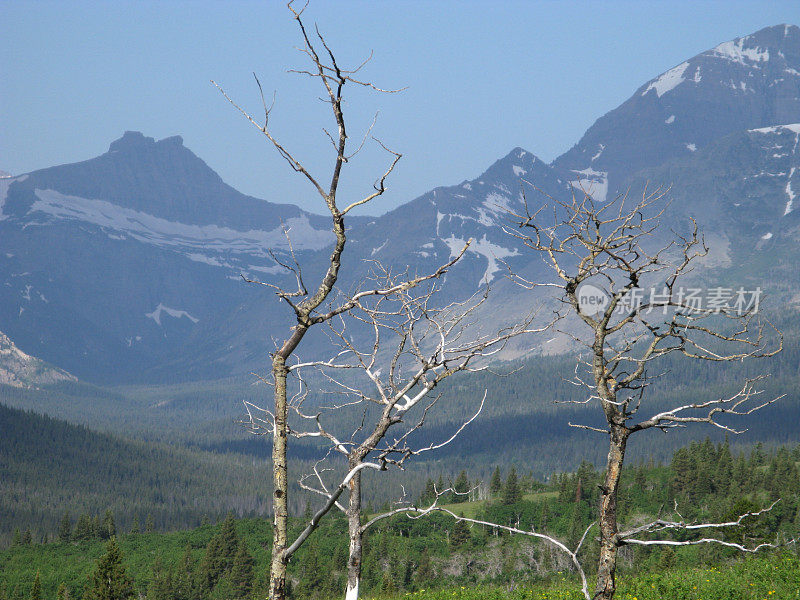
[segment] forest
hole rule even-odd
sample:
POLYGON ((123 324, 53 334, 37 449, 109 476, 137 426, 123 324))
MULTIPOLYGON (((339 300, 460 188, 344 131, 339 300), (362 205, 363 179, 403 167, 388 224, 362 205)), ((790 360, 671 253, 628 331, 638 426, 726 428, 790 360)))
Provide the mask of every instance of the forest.
MULTIPOLYGON (((151 517, 118 528, 111 508, 96 514, 76 514, 70 504, 64 504, 59 524, 35 537, 28 527, 16 527, 10 547, 0 553, 0 599, 25 600, 32 598, 94 598, 97 574, 105 568, 126 592, 116 597, 144 596, 149 600, 174 600, 264 597, 269 556, 270 523, 265 519, 227 517, 170 532, 157 532, 151 517)), ((491 597, 495 593, 504 598, 580 598, 575 575, 565 557, 548 545, 493 528, 455 520, 445 513, 416 518, 398 514, 370 530, 363 568, 364 597, 389 598, 491 597)), ((707 439, 679 448, 667 462, 644 461, 626 468, 620 493, 620 520, 634 523, 677 506, 686 521, 722 521, 777 503, 768 513, 746 519, 742 528, 721 533, 726 540, 751 544, 800 535, 800 446, 766 449, 760 444, 747 451, 733 451, 727 440, 717 443, 707 439)), ((760 598, 765 595, 791 599, 800 589, 800 561, 796 545, 743 557, 737 551, 717 546, 700 545, 672 548, 625 547, 621 561, 621 595, 629 593, 641 598, 760 598), (708 596, 726 589, 733 595, 708 596), (740 590, 742 580, 753 590, 740 590)), ((416 504, 426 506, 433 490, 446 483, 455 490, 441 500, 457 515, 547 532, 573 544, 595 517, 594 490, 603 475, 586 461, 574 472, 552 474, 545 482, 511 468, 495 467, 487 483, 488 499, 473 500, 467 492, 477 484, 475 476, 463 471, 452 481, 427 481, 416 504)), ((310 539, 290 566, 291 598, 340 598, 346 579, 347 542, 345 518, 333 517, 310 539)), ((292 530, 299 531, 309 514, 293 516, 292 530)), ((683 531, 675 538, 685 541, 701 535, 683 531)), ((591 539, 585 550, 587 557, 596 551, 591 539)))

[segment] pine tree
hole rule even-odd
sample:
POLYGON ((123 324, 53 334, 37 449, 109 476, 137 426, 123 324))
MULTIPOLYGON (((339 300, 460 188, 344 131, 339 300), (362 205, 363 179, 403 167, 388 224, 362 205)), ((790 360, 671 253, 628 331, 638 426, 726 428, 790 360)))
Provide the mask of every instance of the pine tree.
POLYGON ((224 571, 224 560, 221 555, 219 535, 214 535, 207 546, 205 554, 198 568, 195 579, 197 589, 201 597, 205 597, 209 595, 224 571))
POLYGON ((32 600, 42 600, 42 594, 40 578, 40 572, 37 570, 29 598, 32 600))
POLYGON ((147 591, 146 600, 172 600, 172 589, 170 573, 164 569, 160 553, 156 558, 153 564, 150 581, 147 591))
POLYGON ((134 599, 136 595, 132 578, 128 575, 122 562, 123 557, 115 538, 113 538, 107 543, 106 554, 99 559, 95 571, 89 578, 89 585, 84 596, 84 600, 125 600, 134 599))
POLYGON ((111 538, 116 536, 116 529, 115 522, 112 511, 110 509, 106 511, 101 524, 101 536, 105 539, 111 538))
POLYGON ((512 467, 504 485, 502 495, 502 503, 505 505, 513 504, 522 500, 522 492, 520 488, 515 467, 512 467))
POLYGON ((95 539, 105 539, 102 535, 102 525, 101 520, 99 515, 95 515, 91 520, 91 537, 95 539))
POLYGON ((146 517, 145 524, 145 533, 151 533, 155 530, 154 518, 152 513, 148 513, 146 517))
POLYGON ((429 504, 435 499, 436 495, 435 482, 430 478, 428 478, 422 495, 420 498, 420 504, 425 505, 429 504))
POLYGON ((239 542, 235 526, 235 521, 232 513, 229 513, 223 522, 219 535, 219 555, 221 562, 221 568, 225 573, 231 569, 239 546, 239 542))
POLYGON ((24 546, 28 546, 32 545, 32 535, 30 529, 26 529, 22 536, 21 540, 21 544, 24 546))
POLYGON ((82 514, 79 518, 76 523, 74 531, 72 535, 72 539, 78 541, 83 541, 91 539, 92 533, 91 517, 87 514, 82 514))
POLYGON ((497 496, 501 491, 503 487, 500 470, 499 466, 496 466, 491 478, 489 491, 493 496, 497 496))
POLYGON ((247 598, 252 590, 253 573, 255 562, 248 550, 246 543, 242 540, 239 544, 239 547, 234 560, 231 575, 231 582, 233 587, 234 597, 240 600, 247 598))
POLYGON ((140 532, 140 527, 139 520, 137 515, 134 515, 133 520, 130 531, 131 534, 139 534, 140 532))
POLYGON ((59 540, 63 543, 67 543, 70 541, 72 529, 72 525, 69 513, 68 511, 65 511, 62 517, 59 527, 58 534, 59 540))
POLYGON ((13 535, 12 544, 12 548, 15 547, 20 546, 22 543, 22 536, 21 532, 19 528, 16 528, 13 535))
POLYGON ((426 546, 421 555, 418 567, 415 575, 417 583, 420 587, 428 586, 433 581, 435 574, 427 547, 426 546))
POLYGON ((191 545, 187 544, 182 558, 177 568, 174 572, 172 577, 173 597, 174 600, 191 600, 192 596, 192 563, 191 545))
POLYGON ((469 480, 465 471, 463 469, 457 478, 453 487, 456 494, 454 494, 454 502, 459 503, 466 502, 468 499, 467 493, 469 492, 470 484, 469 480))
MULTIPOLYGON (((458 548, 468 541, 470 538, 470 530, 467 521, 457 520, 450 535, 450 544, 452 548, 458 548)), ((461 514, 462 518, 463 514, 461 514)))

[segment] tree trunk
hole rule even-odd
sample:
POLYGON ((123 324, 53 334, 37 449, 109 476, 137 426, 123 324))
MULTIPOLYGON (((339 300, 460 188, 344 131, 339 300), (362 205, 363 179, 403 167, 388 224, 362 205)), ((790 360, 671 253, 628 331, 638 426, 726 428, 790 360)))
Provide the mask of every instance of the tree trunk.
POLYGON ((605 600, 612 600, 616 589, 615 576, 618 548, 618 540, 617 503, 618 489, 628 437, 630 433, 628 429, 620 425, 612 424, 606 473, 603 485, 599 512, 600 538, 600 552, 598 568, 598 578, 596 591, 594 598, 605 600))
POLYGON ((287 561, 284 555, 288 537, 288 506, 287 502, 288 488, 287 457, 287 424, 288 410, 286 385, 287 373, 285 359, 278 352, 273 356, 274 398, 274 423, 272 456, 273 468, 273 504, 274 522, 269 600, 284 600, 286 596, 287 561))
MULTIPOLYGON (((350 544, 349 549, 347 586, 345 600, 357 600, 359 596, 359 586, 361 574, 362 554, 362 539, 363 533, 361 527, 361 486, 360 481, 361 473, 357 472, 349 483, 350 492, 349 497, 349 504, 347 513, 350 544)), ((356 466, 351 464, 350 468, 356 466)))

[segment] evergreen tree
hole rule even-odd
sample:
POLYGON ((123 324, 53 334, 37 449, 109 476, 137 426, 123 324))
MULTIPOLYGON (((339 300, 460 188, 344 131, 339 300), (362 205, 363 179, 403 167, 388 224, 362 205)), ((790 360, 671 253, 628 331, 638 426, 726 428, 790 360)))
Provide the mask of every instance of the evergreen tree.
POLYGON ((219 535, 219 556, 221 563, 220 567, 222 571, 226 572, 231 569, 239 546, 239 542, 235 526, 235 521, 233 516, 230 512, 223 522, 219 535))
POLYGON ((71 596, 69 590, 66 585, 63 581, 59 586, 57 590, 56 600, 71 600, 71 596))
POLYGON ((456 494, 454 494, 454 502, 459 503, 466 502, 468 499, 468 494, 470 487, 470 483, 466 473, 463 469, 457 478, 453 487, 456 494))
POLYGON ((91 520, 91 537, 95 539, 105 539, 102 534, 102 523, 99 515, 95 515, 91 520))
POLYGON ((110 509, 106 511, 101 524, 101 538, 108 539, 116 536, 116 529, 114 517, 112 512, 110 509))
POLYGON ((688 448, 681 448, 674 453, 670 468, 672 472, 672 484, 674 492, 678 495, 689 495, 692 488, 692 484, 695 470, 693 461, 688 448))
POLYGON ((89 583, 84 596, 84 600, 133 600, 136 596, 132 578, 128 575, 122 562, 123 557, 115 538, 113 538, 107 543, 106 554, 99 559, 95 570, 89 579, 89 583))
POLYGON ((87 514, 82 514, 77 520, 74 531, 72 535, 72 540, 83 541, 91 539, 92 535, 92 530, 91 517, 87 514))
POLYGON ((504 485, 502 495, 502 503, 505 505, 513 504, 522 500, 522 491, 519 485, 518 479, 515 467, 512 467, 504 485))
POLYGON ((140 527, 139 520, 137 515, 134 515, 133 520, 130 531, 131 534, 139 534, 140 532, 140 527))
POLYGON ((24 533, 22 534, 21 543, 24 546, 28 546, 32 545, 32 535, 30 529, 26 529, 24 533))
POLYGON ((321 561, 316 539, 310 538, 306 545, 306 552, 301 562, 299 577, 300 580, 297 586, 296 592, 299 598, 309 598, 314 596, 315 592, 319 592, 326 581, 326 574, 321 561))
POLYGON ((468 541, 470 538, 470 530, 467 521, 457 520, 450 535, 450 544, 452 548, 458 548, 468 541))
POLYGON ((421 555, 418 567, 415 575, 417 583, 420 587, 428 586, 434 579, 435 573, 427 547, 425 547, 421 555))
POLYGON ((172 600, 172 585, 170 573, 166 571, 162 563, 161 554, 157 555, 152 568, 150 582, 147 589, 146 600, 172 600))
POLYGON ((12 548, 15 547, 20 546, 22 543, 22 536, 21 532, 19 528, 16 528, 13 535, 12 542, 12 548))
POLYGON ((429 504, 435 499, 436 495, 435 482, 430 478, 428 478, 424 489, 423 493, 420 498, 420 504, 425 505, 429 504))
POLYGON ((29 598, 32 600, 42 600, 42 594, 40 578, 40 572, 37 570, 29 598))
POLYGON ((191 546, 187 544, 182 558, 177 568, 172 575, 173 600, 192 600, 192 583, 193 579, 192 566, 193 564, 191 550, 191 546))
POLYGON ((58 535, 59 540, 63 543, 66 543, 70 541, 72 529, 72 525, 69 513, 68 511, 65 511, 63 515, 59 526, 58 535))
POLYGON ((503 486, 502 482, 500 469, 499 466, 496 466, 493 473, 490 481, 490 485, 489 490, 492 496, 497 496, 501 491, 503 486))
POLYGON ((248 550, 246 543, 242 540, 239 544, 239 547, 234 560, 231 575, 231 581, 235 598, 240 600, 248 597, 252 589, 253 577, 253 573, 255 562, 248 550))
POLYGON ((148 513, 146 517, 145 524, 145 533, 151 533, 155 530, 154 518, 152 513, 148 513))
POLYGON ((220 547, 220 536, 216 535, 211 538, 206 548, 206 552, 198 568, 195 579, 197 591, 201 597, 207 597, 211 592, 224 571, 224 560, 221 554, 220 547))

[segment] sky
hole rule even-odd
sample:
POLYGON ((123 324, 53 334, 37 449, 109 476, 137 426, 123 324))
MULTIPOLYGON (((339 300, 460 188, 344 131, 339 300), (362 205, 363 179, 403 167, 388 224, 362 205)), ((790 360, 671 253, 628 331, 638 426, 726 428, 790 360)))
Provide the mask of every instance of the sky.
MULTIPOLYGON (((679 63, 719 43, 779 23, 800 24, 800 2, 794 1, 503 1, 369 2, 312 0, 303 17, 310 26, 316 23, 343 66, 356 65, 374 53, 360 76, 384 88, 407 88, 398 94, 380 94, 354 86, 346 92, 345 116, 353 149, 378 114, 372 135, 404 157, 389 180, 387 193, 361 214, 379 214, 435 188, 475 178, 518 145, 548 162, 569 149, 595 120, 625 101, 641 85, 679 63)), ((299 51, 300 33, 283 1, 76 1, 0 0, 0 169, 16 175, 44 167, 89 159, 102 153, 128 129, 159 139, 181 134, 187 146, 238 191, 275 202, 289 202, 315 212, 324 212, 318 196, 278 155, 263 136, 227 102, 209 80, 216 80, 235 100, 260 117, 261 101, 252 73, 256 72, 268 96, 276 98, 270 121, 272 132, 322 180, 328 180, 334 152, 322 129, 333 124, 318 80, 286 72, 309 66, 299 51)), ((341 204, 367 193, 389 158, 370 140, 349 163, 342 179, 341 204)))

